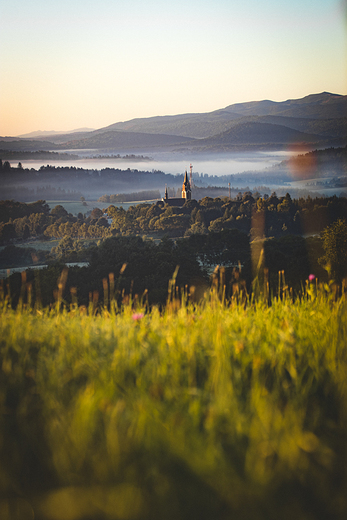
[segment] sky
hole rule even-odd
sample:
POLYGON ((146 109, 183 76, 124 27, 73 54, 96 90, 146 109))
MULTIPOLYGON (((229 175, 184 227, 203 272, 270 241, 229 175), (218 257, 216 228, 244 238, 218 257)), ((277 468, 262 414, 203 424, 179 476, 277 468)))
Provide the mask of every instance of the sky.
POLYGON ((23 0, 0 0, 0 136, 14 136, 37 130, 67 131, 84 127, 99 128, 118 122, 136 118, 197 112, 209 112, 235 103, 268 99, 282 101, 325 91, 347 95, 347 0, 173 0, 23 0))

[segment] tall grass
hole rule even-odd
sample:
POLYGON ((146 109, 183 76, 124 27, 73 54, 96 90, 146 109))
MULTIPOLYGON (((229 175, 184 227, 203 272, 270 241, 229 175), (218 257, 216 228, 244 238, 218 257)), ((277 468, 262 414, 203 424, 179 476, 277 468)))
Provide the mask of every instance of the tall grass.
POLYGON ((347 511, 347 306, 345 296, 337 298, 327 290, 309 284, 301 298, 293 302, 285 293, 276 295, 268 306, 268 295, 251 302, 241 297, 226 302, 216 288, 199 304, 190 303, 187 295, 178 302, 172 291, 165 310, 134 307, 131 302, 120 309, 107 303, 96 314, 92 302, 89 309, 81 308, 75 303, 69 308, 42 309, 23 305, 13 311, 6 300, 2 302, 0 329, 0 455, 0 517, 4 519, 80 520, 95 519, 217 519, 345 519, 347 511))

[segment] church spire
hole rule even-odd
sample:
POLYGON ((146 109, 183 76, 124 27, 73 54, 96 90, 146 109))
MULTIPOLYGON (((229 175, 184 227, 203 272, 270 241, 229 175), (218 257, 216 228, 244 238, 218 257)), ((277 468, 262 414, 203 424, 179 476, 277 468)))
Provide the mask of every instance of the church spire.
POLYGON ((182 187, 182 198, 186 199, 187 200, 191 200, 191 188, 190 183, 188 179, 187 171, 186 169, 185 174, 184 181, 182 187))

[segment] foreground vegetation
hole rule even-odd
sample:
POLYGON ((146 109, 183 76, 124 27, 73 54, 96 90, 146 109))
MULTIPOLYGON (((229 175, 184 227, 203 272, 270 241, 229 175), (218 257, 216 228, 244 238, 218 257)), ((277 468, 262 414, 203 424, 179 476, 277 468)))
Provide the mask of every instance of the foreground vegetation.
POLYGON ((102 306, 78 307, 76 300, 68 307, 62 308, 63 278, 60 278, 55 308, 42 308, 23 293, 16 311, 11 308, 9 299, 2 299, 0 327, 0 404, 0 517, 7 519, 69 520, 130 519, 215 520, 345 519, 347 511, 347 304, 345 294, 338 298, 329 286, 307 281, 305 291, 293 303, 284 284, 270 303, 261 292, 250 300, 241 289, 227 302, 216 281, 200 304, 194 304, 186 291, 177 301, 173 282, 165 309, 152 308, 126 300, 119 306, 110 298, 112 287, 105 285, 106 297, 102 306))

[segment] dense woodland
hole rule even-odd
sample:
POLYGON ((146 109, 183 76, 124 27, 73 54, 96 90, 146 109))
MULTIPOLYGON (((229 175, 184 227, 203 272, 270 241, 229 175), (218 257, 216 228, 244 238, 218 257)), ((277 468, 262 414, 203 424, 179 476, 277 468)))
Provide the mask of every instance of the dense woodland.
MULTIPOLYGON (((90 299, 102 298, 105 282, 111 273, 116 279, 119 298, 123 294, 143 295, 146 290, 149 303, 165 303, 168 283, 175 269, 179 266, 177 281, 179 287, 194 287, 198 296, 209 286, 211 270, 217 265, 221 266, 218 275, 230 296, 236 283, 250 294, 255 278, 262 285, 269 283, 270 291, 278 291, 278 273, 284 271, 287 285, 299 292, 310 274, 328 282, 330 277, 341 284, 347 273, 347 199, 340 197, 292 200, 290 196, 278 197, 273 193, 269 198, 255 197, 247 191, 235 200, 206 197, 200 201, 187 201, 183 207, 167 207, 164 203, 140 204, 126 210, 111 205, 106 209, 107 219, 102 210, 95 208, 88 217, 81 213, 76 218, 59 205, 51 210, 43 200, 28 205, 12 201, 1 201, 0 208, 2 250, 0 254, 0 266, 5 267, 49 263, 46 269, 28 272, 27 283, 32 284, 34 294, 46 304, 54 303, 54 292, 65 262, 89 262, 85 268, 70 267, 63 298, 71 302, 74 294, 73 288, 78 288, 78 301, 87 305, 90 299), (32 248, 19 247, 20 242, 33 237, 44 239, 60 238, 60 242, 48 252, 38 251, 32 248), (335 237, 335 243, 329 243, 330 237, 335 237), (100 239, 91 243, 84 239, 100 239)), ((20 274, 13 274, 10 279, 10 290, 15 302, 19 296, 22 284, 20 274)))
POLYGON ((274 237, 292 234, 296 235, 317 234, 341 217, 347 219, 347 199, 343 197, 292 199, 288 193, 285 197, 278 197, 275 192, 268 197, 245 192, 234 199, 206 197, 199 201, 193 200, 188 201, 181 207, 168 206, 161 201, 154 203, 145 203, 132 206, 127 210, 111 204, 104 212, 97 207, 87 216, 81 212, 76 216, 68 213, 61 204, 50 210, 44 199, 28 204, 12 201, 0 201, 0 244, 31 238, 104 238, 115 236, 143 235, 147 234, 161 236, 165 234, 174 238, 233 229, 244 232, 252 239, 274 237))
POLYGON ((164 203, 136 205, 126 210, 111 205, 107 210, 107 214, 112 217, 111 233, 116 234, 138 234, 158 232, 166 233, 174 237, 233 229, 245 232, 253 238, 262 238, 292 234, 306 234, 319 233, 338 218, 347 218, 347 199, 340 197, 292 200, 289 194, 284 197, 277 197, 275 192, 269 197, 260 197, 258 193, 253 196, 251 192, 245 192, 232 201, 228 197, 220 198, 214 198, 206 197, 199 201, 193 200, 186 202, 183 207, 168 207, 164 203))
POLYGON ((135 169, 104 168, 100 170, 71 166, 54 166, 48 164, 37 169, 31 168, 23 168, 20 162, 16 167, 12 167, 9 161, 0 161, 0 175, 2 199, 13 199, 23 201, 33 200, 37 197, 42 197, 46 199, 77 200, 82 196, 95 200, 105 194, 105 191, 109 193, 115 193, 115 189, 119 193, 127 192, 135 186, 142 190, 158 190, 159 186, 163 191, 166 184, 173 186, 177 189, 183 182, 183 175, 166 174, 160 171, 143 171, 135 169))

